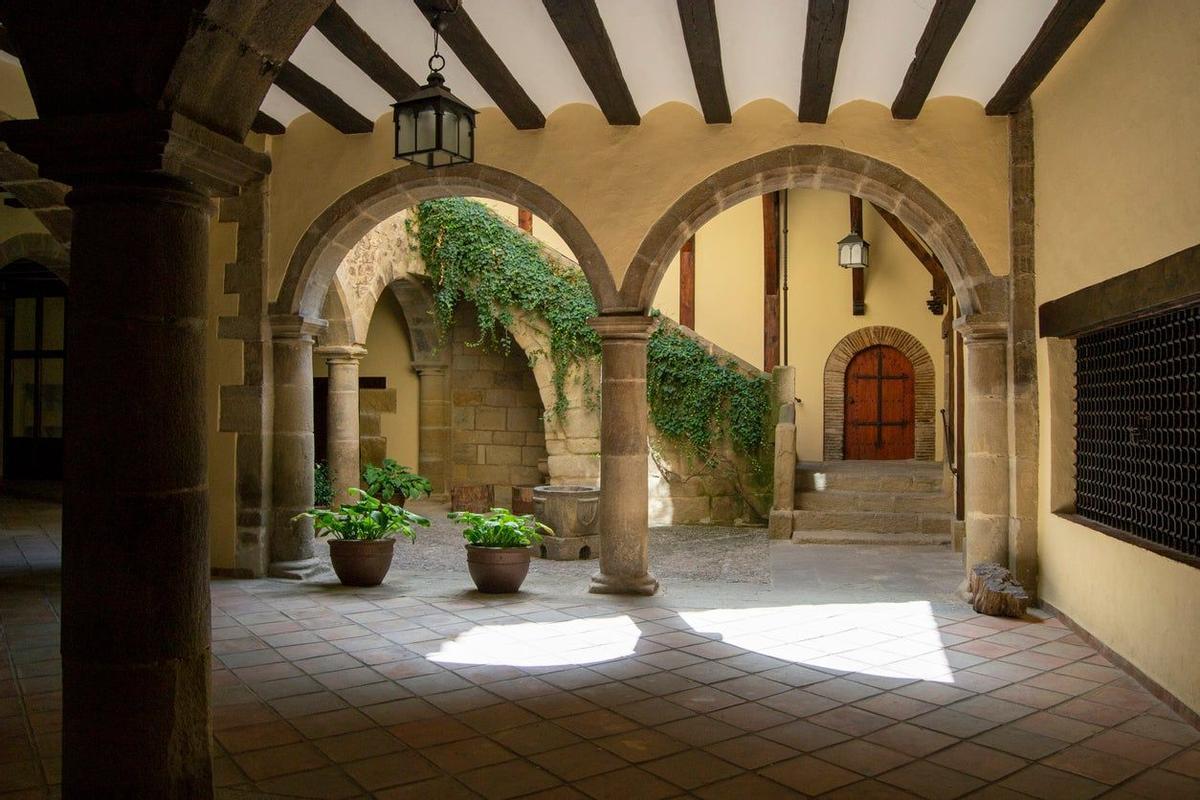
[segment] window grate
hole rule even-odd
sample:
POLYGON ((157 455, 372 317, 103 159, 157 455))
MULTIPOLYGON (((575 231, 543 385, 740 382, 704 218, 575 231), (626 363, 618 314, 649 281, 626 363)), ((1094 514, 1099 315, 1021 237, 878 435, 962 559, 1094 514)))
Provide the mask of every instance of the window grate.
POLYGON ((1121 531, 1143 541, 1190 556, 1200 556, 1200 304, 1125 323, 1077 339, 1076 512, 1083 517, 1121 531))

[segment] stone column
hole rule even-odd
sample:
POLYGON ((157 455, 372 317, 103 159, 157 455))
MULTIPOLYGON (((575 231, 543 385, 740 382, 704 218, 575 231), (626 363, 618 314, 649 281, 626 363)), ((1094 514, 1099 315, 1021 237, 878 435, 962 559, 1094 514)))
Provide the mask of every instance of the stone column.
POLYGON ((655 323, 650 317, 640 316, 602 316, 588 321, 602 339, 601 417, 600 443, 601 457, 601 494, 599 503, 600 571, 591 579, 590 592, 601 593, 653 595, 660 586, 648 569, 648 461, 646 375, 647 339, 655 323))
POLYGON ((313 373, 312 362, 314 336, 323 330, 326 323, 322 320, 293 315, 280 315, 271 318, 273 334, 272 351, 274 387, 272 488, 273 504, 270 521, 270 540, 271 562, 267 572, 273 577, 302 579, 314 573, 319 565, 315 555, 313 526, 310 519, 293 520, 297 515, 311 507, 314 499, 313 373))
POLYGON ((335 507, 341 504, 355 502, 347 488, 361 486, 359 410, 359 363, 367 351, 360 345, 322 347, 316 351, 325 357, 328 369, 327 429, 327 459, 333 491, 332 503, 335 507))
POLYGON ((965 567, 967 571, 978 564, 993 562, 1006 567, 1008 563, 1008 534, 1009 488, 1007 390, 1007 316, 1002 314, 979 314, 958 319, 954 326, 963 336, 966 349, 966 361, 964 441, 966 474, 971 477, 966 484, 965 567))
POLYGON ((441 363, 414 363, 413 367, 419 378, 419 435, 417 472, 429 480, 432 486, 431 496, 435 499, 443 499, 448 496, 450 471, 450 433, 451 407, 448 383, 448 367, 441 363))
POLYGON ((211 194, 231 194, 269 169, 269 159, 178 115, 130 111, 118 114, 4 122, 0 140, 38 164, 41 176, 74 186, 66 201, 73 210, 68 360, 64 420, 63 552, 61 626, 63 729, 62 793, 66 798, 133 797, 211 798, 213 793, 209 722, 210 632, 208 497, 205 403, 206 295, 211 194))

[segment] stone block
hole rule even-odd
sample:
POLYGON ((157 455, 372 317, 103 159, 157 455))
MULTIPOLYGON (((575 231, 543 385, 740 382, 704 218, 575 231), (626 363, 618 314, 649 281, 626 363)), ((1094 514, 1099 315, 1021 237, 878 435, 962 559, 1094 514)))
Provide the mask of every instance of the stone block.
POLYGON ((524 434, 523 443, 526 445, 540 447, 545 449, 546 443, 546 439, 545 434, 540 431, 532 431, 524 434))
POLYGON ((509 481, 515 485, 540 485, 545 483, 547 478, 546 474, 541 465, 536 466, 515 466, 509 468, 509 481))
POLYGON ((711 520, 711 505, 709 497, 684 497, 674 496, 671 500, 672 509, 671 514, 671 524, 709 524, 711 520))
POLYGON ((504 431, 491 432, 492 440, 495 444, 510 445, 524 445, 525 435, 523 432, 504 431))
POLYGON ((474 427, 478 430, 483 430, 502 431, 506 429, 506 410, 501 408, 477 408, 475 415, 475 422, 474 427))
POLYGON ((550 560, 585 560, 598 558, 600 546, 600 535, 595 535, 576 537, 544 537, 536 550, 540 557, 550 560))
POLYGON ((534 447, 524 446, 522 450, 521 465, 525 466, 536 467, 541 460, 547 455, 544 447, 534 447))
POLYGON ((542 431, 541 413, 540 408, 511 408, 507 409, 507 417, 506 422, 508 430, 514 432, 542 431))
POLYGON ((383 437, 360 437, 360 464, 380 464, 386 456, 387 450, 387 440, 383 437))
POLYGON ((453 425, 455 429, 476 428, 476 409, 473 407, 455 407, 452 414, 453 425))
POLYGON ((569 452, 581 454, 594 454, 600 452, 600 438, 578 437, 566 439, 566 447, 569 452))
POLYGON ((485 446, 483 463, 495 465, 513 466, 525 464, 522 458, 522 448, 518 446, 493 445, 485 446))
POLYGON ((360 411, 373 411, 377 413, 395 413, 397 408, 397 397, 395 388, 385 389, 359 389, 359 403, 360 411))
POLYGON ((481 446, 473 444, 455 443, 452 448, 452 459, 456 464, 471 465, 481 463, 480 456, 480 452, 481 446))
POLYGON ((454 443, 473 444, 492 444, 497 433, 490 431, 479 431, 468 429, 459 430, 457 429, 453 431, 453 439, 454 443))
POLYGON ((458 407, 475 406, 481 406, 484 402, 484 391, 481 389, 455 389, 452 393, 452 401, 454 405, 458 407))
POLYGON ((728 496, 712 497, 710 503, 712 520, 717 523, 729 523, 743 517, 743 505, 739 497, 728 496))
POLYGON ((547 463, 552 482, 557 483, 567 480, 573 482, 596 483, 600 473, 600 455, 548 455, 547 463))
POLYGON ((771 510, 768 523, 768 534, 770 539, 790 539, 793 531, 793 512, 785 510, 771 510))

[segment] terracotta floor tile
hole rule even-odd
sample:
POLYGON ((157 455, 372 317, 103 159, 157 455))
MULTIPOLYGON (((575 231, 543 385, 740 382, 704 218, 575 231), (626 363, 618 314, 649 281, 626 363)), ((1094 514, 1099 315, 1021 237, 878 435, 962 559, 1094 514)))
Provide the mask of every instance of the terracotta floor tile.
POLYGON ((1165 769, 1185 775, 1193 778, 1200 779, 1200 749, 1192 749, 1181 753, 1169 759, 1160 766, 1165 769))
POLYGON ((1018 728, 1012 725, 1005 725, 983 733, 973 739, 976 743, 997 749, 1030 760, 1041 759, 1066 747, 1069 743, 1057 738, 1042 735, 1018 728))
POLYGON ((323 769, 283 776, 258 783, 258 787, 263 791, 278 795, 301 798, 311 798, 323 800, 340 800, 344 798, 354 798, 361 794, 361 790, 338 769, 331 767, 323 769))
POLYGON ((682 788, 690 790, 716 782, 726 780, 736 775, 741 774, 743 770, 739 767, 696 750, 689 750, 641 765, 644 769, 682 788))
POLYGON ((1142 715, 1119 725, 1117 729, 1123 732, 1169 743, 1180 746, 1188 746, 1200 741, 1200 731, 1188 724, 1158 717, 1151 715, 1142 715))
POLYGON ((380 725, 395 725, 416 720, 433 718, 441 716, 443 712, 421 699, 415 697, 364 707, 360 710, 380 725))
POLYGON ((616 712, 643 725, 652 726, 687 718, 693 716, 696 712, 679 704, 671 702, 663 698, 653 697, 648 699, 615 707, 616 712))
POLYGON ((1040 712, 1013 722, 1013 727, 1073 743, 1078 742, 1100 731, 1099 727, 1088 723, 1054 714, 1050 712, 1040 712))
POLYGON ((368 717, 356 709, 346 708, 333 711, 299 717, 292 720, 292 724, 309 740, 367 729, 372 727, 376 724, 368 717))
POLYGON ((281 746, 245 752, 233 755, 234 760, 250 779, 256 782, 282 775, 301 772, 328 765, 328 759, 309 742, 299 742, 281 746))
MULTIPOLYGON (((568 716, 580 715, 598 709, 596 705, 567 692, 555 691, 553 693, 543 694, 517 699, 518 704, 543 718, 550 719, 568 716)), ((497 685, 492 683, 488 688, 493 691, 497 685)))
POLYGON ((831 674, 818 670, 794 664, 790 664, 785 666, 771 669, 759 673, 762 677, 798 688, 829 679, 831 674))
POLYGON ((935 731, 905 723, 901 723, 877 731, 864 737, 868 741, 891 748, 915 757, 922 757, 955 744, 958 739, 935 731))
POLYGON ((860 775, 811 756, 805 755, 776 764, 759 771, 761 775, 804 794, 812 796, 823 794, 858 780, 860 775))
POLYGON ((745 730, 707 716, 692 716, 683 719, 670 722, 657 726, 657 730, 694 747, 699 747, 743 735, 745 730))
POLYGON ((970 697, 971 692, 947 684, 928 681, 907 685, 896 690, 897 694, 938 705, 946 705, 970 697))
POLYGON ((822 796, 822 800, 919 800, 917 796, 898 787, 883 783, 874 779, 865 779, 828 793, 822 796))
POLYGON ((450 800, 473 800, 479 796, 451 777, 440 777, 411 784, 391 788, 374 793, 375 800, 450 800))
POLYGON ((434 777, 440 774, 437 768, 417 753, 412 751, 393 752, 343 764, 343 768, 350 777, 365 789, 372 791, 397 785, 411 783, 434 777))
POLYGON ((979 745, 972 742, 963 742, 929 756, 929 761, 987 781, 995 781, 1026 766, 1028 762, 1023 759, 1001 751, 979 745))
POLYGON ((531 757, 531 761, 565 781, 575 781, 602 773, 622 769, 628 766, 627 762, 610 752, 590 742, 579 742, 569 746, 543 752, 531 757))
POLYGON ((759 700, 761 704, 789 714, 796 717, 804 717, 835 708, 839 705, 837 701, 811 693, 803 689, 794 689, 759 700))
POLYGON ((386 731, 376 728, 318 739, 314 742, 315 746, 330 759, 336 763, 348 762, 399 751, 406 747, 402 742, 386 731))
POLYGON ((604 684, 577 689, 574 693, 578 696, 601 707, 611 708, 648 699, 650 695, 638 689, 618 681, 613 681, 604 684))
POLYGON ((502 698, 476 686, 469 686, 468 688, 431 695, 426 698, 428 702, 449 714, 457 714, 473 710, 482 709, 505 702, 502 698))
POLYGON ((661 732, 651 729, 641 728, 598 739, 594 742, 629 762, 636 764, 666 756, 687 749, 687 745, 661 732))
POLYGON ((892 692, 887 692, 865 698, 854 703, 855 707, 898 720, 904 720, 934 710, 936 706, 929 703, 892 692))
POLYGON ((745 769, 756 769, 793 758, 798 755, 797 749, 785 745, 776 741, 753 735, 747 735, 714 743, 705 747, 704 750, 745 769))
POLYGON ((1103 784, 1084 777, 1059 770, 1036 763, 1010 776, 1000 783, 1003 787, 1011 788, 1042 800, 1084 800, 1101 795, 1108 787, 1103 784))
POLYGON ((503 762, 514 758, 514 754, 488 738, 476 737, 428 747, 420 750, 421 755, 447 773, 455 774, 503 762))
POLYGON ((1104 731, 1085 741, 1087 747, 1127 758, 1149 766, 1160 762, 1180 749, 1177 745, 1155 739, 1151 739, 1115 729, 1104 731))
POLYGON ((1114 785, 1122 782, 1145 769, 1145 765, 1113 754, 1088 748, 1084 745, 1076 745, 1061 751, 1045 759, 1042 763, 1051 767, 1083 776, 1110 785, 1114 785))
POLYGON ((672 674, 700 683, 709 684, 741 677, 745 677, 746 673, 735 668, 716 662, 704 660, 697 663, 672 670, 672 674))
POLYGON ((337 691, 338 695, 351 705, 360 707, 382 703, 412 696, 409 692, 392 681, 386 681, 378 683, 345 688, 337 691))
POLYGON ((612 735, 636 729, 638 725, 629 719, 625 717, 608 710, 598 710, 583 714, 560 718, 556 721, 560 726, 584 738, 594 739, 612 735))
POLYGON ((389 732, 410 747, 421 748, 474 737, 477 732, 459 720, 449 716, 439 715, 439 716, 405 722, 390 727, 389 732))
POLYGON ((984 782, 974 777, 925 761, 915 761, 878 777, 880 781, 899 787, 928 800, 953 800, 983 786, 984 782))
POLYGON ((1033 677, 1022 683, 1025 685, 1072 696, 1084 694, 1099 687, 1097 682, 1057 672, 1048 672, 1033 677))
POLYGON ((464 773, 458 779, 487 800, 505 800, 555 786, 560 782, 550 773, 535 765, 523 760, 515 760, 464 773))
POLYGON ((979 695, 950 705, 946 710, 965 714, 982 719, 997 723, 1007 723, 1033 713, 1038 709, 992 695, 979 695))
POLYGON ((793 720, 793 716, 772 709, 757 703, 744 703, 715 711, 708 715, 712 719, 733 725, 748 731, 755 731, 778 726, 793 720))
POLYGON ((518 754, 527 756, 563 747, 580 741, 580 737, 551 722, 544 721, 509 729, 492 734, 491 738, 518 754))
POLYGON ((1147 771, 1136 777, 1122 787, 1134 795, 1152 800, 1183 798, 1193 798, 1200 797, 1200 781, 1185 775, 1156 768, 1147 771))
POLYGON ((301 734, 285 721, 272 721, 264 723, 219 731, 213 734, 224 749, 231 754, 294 743, 302 739, 301 734))
POLYGON ((1155 698, 1144 691, 1134 691, 1116 686, 1104 686, 1081 696, 1086 699, 1096 702, 1140 712, 1144 712, 1159 704, 1155 698))
POLYGON ((671 672, 661 672, 630 679, 626 683, 651 695, 659 697, 701 687, 700 682, 689 679, 681 675, 671 672))
POLYGON ((849 706, 843 706, 809 717, 810 721, 825 727, 831 728, 851 736, 862 736, 893 724, 893 720, 889 718, 849 706))
POLYGON ((794 791, 775 782, 754 774, 746 773, 737 777, 693 790, 694 794, 704 800, 793 800, 797 797, 794 791))
POLYGON ((866 776, 874 776, 911 761, 912 757, 864 740, 852 740, 816 752, 812 755, 866 776))

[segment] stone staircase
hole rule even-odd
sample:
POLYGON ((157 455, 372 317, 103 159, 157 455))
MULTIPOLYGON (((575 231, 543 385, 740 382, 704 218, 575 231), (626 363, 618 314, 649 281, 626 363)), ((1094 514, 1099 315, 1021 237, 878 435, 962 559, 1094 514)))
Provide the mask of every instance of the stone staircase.
POLYGON ((797 464, 792 541, 808 543, 868 544, 950 544, 952 536, 953 499, 945 484, 942 462, 894 461, 838 461, 834 462, 801 462, 797 464))

